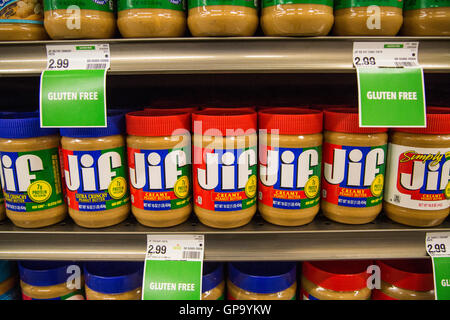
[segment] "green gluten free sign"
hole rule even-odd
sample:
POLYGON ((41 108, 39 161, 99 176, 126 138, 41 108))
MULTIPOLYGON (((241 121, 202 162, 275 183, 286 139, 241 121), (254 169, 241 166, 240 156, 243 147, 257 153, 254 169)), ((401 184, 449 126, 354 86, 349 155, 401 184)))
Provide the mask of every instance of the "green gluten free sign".
POLYGON ((423 69, 419 67, 409 68, 383 68, 376 67, 372 68, 357 68, 358 82, 360 127, 425 127, 426 123, 425 98, 423 76, 423 69))
POLYGON ((106 101, 105 88, 106 70, 45 70, 41 76, 40 106, 41 116, 41 127, 106 127, 106 101))

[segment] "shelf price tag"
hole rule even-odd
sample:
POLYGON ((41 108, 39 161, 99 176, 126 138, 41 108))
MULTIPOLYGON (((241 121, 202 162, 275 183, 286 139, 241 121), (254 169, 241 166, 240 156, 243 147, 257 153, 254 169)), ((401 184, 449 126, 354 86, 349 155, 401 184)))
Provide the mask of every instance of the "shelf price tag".
POLYGON ((359 106, 359 127, 426 127, 426 115, 423 70, 418 61, 418 42, 401 42, 395 43, 373 42, 354 42, 353 55, 353 62, 357 71, 359 106))
POLYGON ((47 45, 47 69, 41 74, 40 100, 41 127, 106 127, 106 73, 110 66, 110 55, 109 44, 84 44, 82 45, 47 45))
POLYGON ((425 243, 427 252, 432 258, 433 269, 435 288, 435 296, 436 300, 450 300, 450 232, 437 232, 435 233, 427 233, 425 243))
POLYGON ((142 300, 201 300, 202 286, 202 273, 204 250, 204 235, 147 235, 147 248, 144 272, 142 295, 142 300))

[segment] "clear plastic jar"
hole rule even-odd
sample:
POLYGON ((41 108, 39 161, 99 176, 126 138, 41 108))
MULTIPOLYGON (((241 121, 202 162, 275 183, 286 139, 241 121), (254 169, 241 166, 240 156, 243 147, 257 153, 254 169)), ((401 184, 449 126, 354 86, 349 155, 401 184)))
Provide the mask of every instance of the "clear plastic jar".
POLYGON ((257 167, 257 137, 256 130, 257 124, 256 113, 252 111, 230 110, 205 110, 192 113, 193 125, 193 176, 194 212, 203 224, 217 228, 233 228, 245 225, 251 220, 256 211, 257 167))
POLYGON ((42 0, 5 0, 0 3, 0 41, 19 40, 25 41, 28 40, 42 40, 49 39, 43 25, 44 21, 44 17, 43 4, 42 0))
POLYGON ((369 300, 371 296, 371 289, 368 288, 367 281, 370 275, 367 271, 367 267, 371 264, 367 261, 343 261, 326 261, 304 262, 302 266, 301 287, 300 293, 302 300, 369 300))
POLYGON ((427 128, 396 128, 391 131, 389 147, 389 158, 386 177, 386 183, 384 205, 384 211, 389 218, 399 223, 411 226, 422 227, 436 226, 442 223, 450 213, 450 184, 448 175, 450 168, 450 110, 446 108, 438 108, 428 107, 427 112, 427 128))
POLYGON ((80 0, 69 4, 64 0, 44 0, 44 25, 47 32, 52 39, 108 39, 114 36, 116 29, 116 20, 113 11, 113 0, 80 0))
POLYGON ((333 25, 334 20, 333 9, 333 0, 314 1, 302 0, 262 0, 261 28, 266 36, 324 36, 329 33, 333 25))
POLYGON ((25 228, 38 228, 47 226, 63 221, 67 214, 67 207, 64 201, 61 179, 59 153, 60 139, 58 129, 44 129, 40 128, 39 114, 21 113, 0 116, 0 158, 2 187, 6 205, 6 213, 9 219, 17 226, 25 228))
POLYGON ((19 261, 20 284, 22 291, 22 300, 84 300, 83 291, 84 284, 83 280, 82 269, 77 263, 65 261, 19 261))
POLYGON ((388 136, 386 128, 359 128, 358 109, 350 108, 333 108, 324 111, 324 121, 323 168, 321 209, 326 217, 337 222, 349 224, 362 224, 372 222, 382 210, 382 205, 388 136))
POLYGON ((133 37, 139 38, 146 37, 182 37, 185 33, 186 27, 185 0, 172 1, 168 0, 157 1, 149 0, 118 0, 118 17, 117 22, 119 30, 122 36, 126 38, 133 37))
POLYGON ((258 24, 257 0, 188 0, 188 26, 192 35, 198 37, 227 36, 252 36, 256 31, 258 24))
POLYGON ((19 284, 16 265, 14 262, 8 261, 0 261, 0 300, 20 300, 20 292, 18 284, 19 284))
POLYGON ((448 1, 434 0, 405 0, 404 13, 404 23, 401 32, 402 35, 409 36, 450 36, 450 4, 448 1))
POLYGON ((335 0, 334 8, 335 20, 332 34, 340 36, 395 36, 399 31, 403 22, 402 7, 403 9, 403 0, 350 0, 335 0))
POLYGON ((143 272, 144 263, 140 262, 89 262, 84 265, 85 280, 86 300, 141 300, 143 272))
POLYGON ((168 227, 180 224, 187 220, 192 210, 191 197, 191 150, 190 127, 190 114, 178 111, 148 111, 130 112, 126 115, 128 158, 132 213, 141 224, 152 227, 168 227))
POLYGON ((417 259, 413 260, 395 260, 375 261, 380 268, 381 276, 381 288, 373 290, 372 296, 372 300, 435 300, 432 264, 430 259, 417 259))
POLYGON ((60 130, 66 188, 69 214, 76 224, 89 228, 99 228, 111 226, 126 220, 130 210, 127 170, 125 139, 123 135, 125 131, 125 123, 124 114, 108 114, 106 128, 68 128, 60 130))
POLYGON ((273 224, 285 226, 300 226, 311 222, 318 213, 320 204, 320 188, 321 172, 323 113, 315 110, 296 108, 272 108, 258 112, 259 134, 259 160, 258 209, 264 219, 273 224))
POLYGON ((223 264, 221 263, 203 263, 202 290, 202 295, 201 300, 224 300, 225 286, 223 264))
POLYGON ((228 263, 228 277, 227 284, 228 300, 295 300, 297 287, 296 276, 296 262, 239 262, 237 263, 228 263))

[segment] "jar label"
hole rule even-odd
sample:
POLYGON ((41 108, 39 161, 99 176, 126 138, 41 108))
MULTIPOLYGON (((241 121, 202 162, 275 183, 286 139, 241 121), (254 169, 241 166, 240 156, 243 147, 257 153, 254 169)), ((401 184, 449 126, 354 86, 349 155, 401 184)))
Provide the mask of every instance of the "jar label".
POLYGON ((38 299, 30 297, 22 293, 22 300, 85 300, 83 295, 83 291, 81 290, 76 290, 66 295, 54 298, 44 299, 38 299))
POLYGON ((387 295, 380 290, 378 289, 373 289, 372 292, 371 300, 399 300, 391 297, 387 295))
POLYGON ((405 3, 404 10, 413 10, 427 8, 448 7, 450 7, 450 0, 405 0, 405 3))
POLYGON ((194 201, 196 205, 207 210, 220 211, 236 211, 245 209, 251 207, 256 204, 257 174, 257 150, 256 146, 247 148, 227 149, 215 149, 198 147, 193 145, 194 155, 194 201))
POLYGON ((271 207, 283 209, 303 209, 313 207, 319 204, 320 198, 321 160, 322 153, 321 146, 308 148, 280 148, 268 146, 260 144, 259 175, 259 200, 264 204, 271 207))
POLYGON ((370 0, 335 0, 334 2, 334 6, 335 10, 344 9, 344 8, 361 7, 366 7, 374 5, 382 7, 392 7, 403 8, 403 0, 376 0, 378 1, 370 0))
POLYGON ((109 12, 113 12, 114 7, 113 6, 113 0, 79 0, 75 1, 71 0, 44 0, 44 11, 55 10, 70 10, 70 12, 77 9, 86 10, 93 10, 109 12))
POLYGON ((336 205, 350 207, 358 207, 362 208, 375 206, 381 203, 383 196, 384 181, 387 145, 367 147, 344 146, 332 144, 325 142, 323 146, 323 163, 322 196, 325 201, 336 205))
POLYGON ((389 144, 389 157, 386 184, 386 191, 385 201, 397 206, 419 210, 442 210, 450 208, 450 148, 420 148, 405 146, 394 144, 389 144))
POLYGON ((319 300, 319 299, 315 297, 310 294, 305 290, 302 287, 300 290, 300 295, 303 301, 304 300, 319 300))
POLYGON ((193 1, 188 1, 188 8, 190 9, 198 7, 211 6, 220 6, 224 5, 235 6, 240 6, 257 9, 258 5, 258 1, 256 0, 191 0, 193 1))
POLYGON ((44 16, 43 13, 43 7, 42 0, 24 1, 26 0, 0 0, 0 23, 40 24, 42 25, 44 16))
POLYGON ((102 211, 117 208, 129 202, 129 194, 126 177, 125 148, 123 147, 109 149, 89 151, 75 151, 63 149, 64 177, 65 177, 68 206, 74 210, 83 211, 102 211))
POLYGON ((149 8, 156 9, 165 9, 183 11, 186 9, 185 0, 118 0, 118 11, 133 9, 145 9, 149 8))
POLYGON ((8 152, 0 151, 0 177, 7 209, 18 212, 31 212, 49 209, 63 204, 63 198, 60 175, 60 167, 58 153, 58 148, 26 152, 8 152))
POLYGON ((262 0, 262 8, 278 5, 299 4, 304 4, 323 5, 333 7, 333 0, 262 0))
POLYGON ((128 147, 128 162, 130 179, 131 201, 133 206, 140 209, 153 211, 172 210, 184 207, 190 204, 191 200, 190 193, 190 177, 191 173, 190 156, 190 146, 185 146, 180 148, 156 150, 135 149, 128 147))

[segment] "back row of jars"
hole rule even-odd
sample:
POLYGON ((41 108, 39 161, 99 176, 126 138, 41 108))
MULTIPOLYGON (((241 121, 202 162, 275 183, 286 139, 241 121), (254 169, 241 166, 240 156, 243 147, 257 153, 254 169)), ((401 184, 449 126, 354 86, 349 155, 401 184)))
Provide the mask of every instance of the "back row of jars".
POLYGON ((42 129, 37 113, 3 114, 0 118, 0 174, 7 216, 17 226, 27 228, 43 227, 59 222, 69 214, 78 225, 89 228, 107 227, 122 222, 131 212, 142 225, 153 227, 170 227, 186 221, 193 210, 203 224, 218 228, 234 228, 248 224, 258 209, 264 219, 273 224, 285 226, 299 226, 312 222, 320 209, 328 219, 347 224, 362 224, 372 222, 383 209, 393 221, 412 226, 437 226, 450 214, 450 110, 446 108, 428 107, 427 128, 400 128, 391 131, 388 148, 388 128, 359 128, 357 110, 352 108, 332 108, 325 111, 301 108, 266 108, 257 113, 250 108, 210 108, 200 111, 185 109, 152 109, 132 112, 110 111, 105 128, 78 128, 42 129), (257 151, 259 135, 259 156, 257 151))
MULTIPOLYGON (((53 39, 113 38, 116 32, 115 4, 118 12, 117 25, 122 37, 180 37, 185 35, 187 25, 191 34, 196 37, 219 36, 254 36, 259 24, 258 0, 164 0, 160 1, 146 0, 102 0, 85 0, 72 2, 64 0, 19 0, 0 3, 0 40, 30 40, 47 39, 47 34, 53 39), (185 12, 188 5, 187 19, 185 12)), ((316 0, 312 1, 284 0, 261 0, 261 27, 266 36, 323 36, 332 33, 339 36, 394 36, 401 31, 401 35, 418 36, 450 36, 450 6, 448 1, 434 0, 387 0, 383 1, 365 0, 316 0)))

